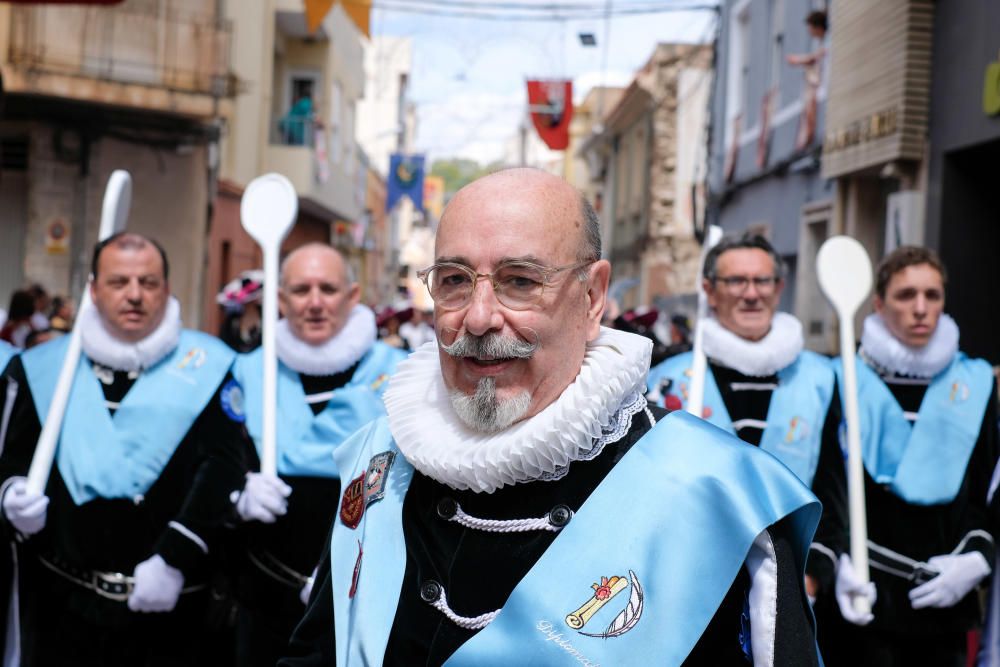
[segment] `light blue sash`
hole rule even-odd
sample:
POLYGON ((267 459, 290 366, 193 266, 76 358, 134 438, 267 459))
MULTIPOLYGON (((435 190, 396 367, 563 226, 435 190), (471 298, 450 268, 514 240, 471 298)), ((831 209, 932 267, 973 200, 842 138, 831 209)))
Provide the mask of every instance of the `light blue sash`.
MULTIPOLYGON (((711 426, 682 413, 672 413, 644 436, 606 477, 511 594, 498 617, 448 659, 448 666, 495 664, 505 655, 524 665, 680 665, 703 634, 743 564, 757 534, 788 515, 794 524, 796 562, 801 578, 808 547, 821 510, 814 496, 778 462, 711 426), (591 584, 615 575, 629 581, 628 588, 605 605, 579 632, 567 625, 567 617, 595 594, 591 584), (605 633, 636 593, 641 588, 642 612, 626 632, 608 638, 585 635, 605 633)), ((367 507, 356 530, 349 529, 338 519, 333 532, 331 559, 337 658, 338 667, 381 664, 396 610, 406 562, 401 513, 414 470, 398 452, 384 418, 359 431, 336 452, 338 466, 353 478, 365 472, 371 457, 383 451, 397 452, 383 499, 367 507), (363 552, 355 597, 348 597, 360 548, 363 552)), ((461 609, 456 612, 472 615, 488 610, 461 609)))
MULTIPOLYGON (((896 495, 911 504, 932 505, 951 502, 960 488, 982 426, 982 421, 991 392, 993 377, 990 365, 984 360, 968 358, 959 352, 948 368, 933 378, 921 403, 916 423, 911 425, 892 393, 875 371, 859 359, 857 365, 861 440, 865 468, 877 483, 889 486, 896 495)), ((838 358, 834 363, 839 382, 842 368, 838 358)))
MULTIPOLYGON (((811 486, 818 462, 822 443, 823 427, 833 394, 834 376, 829 367, 828 359, 809 351, 803 351, 793 363, 778 372, 778 388, 773 391, 767 413, 767 424, 760 442, 760 448, 774 455, 793 471, 805 483, 811 486)), ((648 390, 655 390, 663 378, 669 378, 674 382, 668 391, 681 399, 682 405, 686 406, 690 382, 690 371, 693 355, 689 352, 668 359, 651 369, 647 381, 648 390)), ((705 380, 704 405, 711 410, 707 421, 735 435, 731 420, 712 372, 709 368, 705 380)))
MULTIPOLYGON (((323 411, 315 416, 307 403, 299 374, 278 361, 277 459, 278 472, 283 475, 338 478, 338 472, 332 454, 334 448, 362 426, 385 414, 382 395, 387 387, 387 377, 394 372, 396 364, 406 357, 406 353, 377 341, 363 358, 350 381, 344 386, 335 390, 323 411)), ((262 434, 263 375, 263 351, 258 349, 237 359, 233 372, 245 391, 246 425, 259 451, 262 434)))
MULTIPOLYGON (((157 479, 190 428, 219 387, 236 355, 218 339, 200 332, 183 329, 177 347, 153 367, 142 372, 127 393, 113 416, 107 408, 102 390, 85 356, 81 356, 69 398, 57 448, 56 465, 75 503, 81 505, 96 498, 131 498, 146 493, 157 479)), ((68 335, 22 353, 22 361, 40 422, 44 423, 69 341, 68 335)))
POLYGON ((18 353, 18 349, 4 341, 0 341, 0 372, 2 372, 6 367, 11 358, 18 353))

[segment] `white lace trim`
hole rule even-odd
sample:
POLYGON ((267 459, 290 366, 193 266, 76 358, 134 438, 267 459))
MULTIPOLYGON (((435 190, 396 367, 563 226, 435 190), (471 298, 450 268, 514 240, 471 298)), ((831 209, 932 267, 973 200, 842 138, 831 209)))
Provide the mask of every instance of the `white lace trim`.
POLYGON ((296 372, 311 375, 331 375, 344 371, 356 363, 370 350, 376 339, 377 333, 374 313, 366 306, 359 304, 352 309, 342 329, 327 341, 319 345, 311 345, 295 336, 286 319, 279 320, 275 336, 277 356, 284 364, 296 372))
POLYGON ((454 489, 489 493, 504 486, 543 478, 594 452, 595 442, 620 429, 620 411, 635 404, 635 395, 643 395, 651 351, 651 341, 639 336, 602 327, 599 337, 588 345, 584 360, 576 378, 555 401, 532 418, 517 423, 499 433, 485 434, 471 430, 456 417, 441 375, 439 352, 436 343, 426 343, 399 365, 385 395, 390 430, 402 454, 420 472, 454 489))
POLYGON ((932 378, 945 369, 951 363, 958 351, 959 339, 959 330, 952 317, 942 313, 938 321, 938 325, 927 344, 921 347, 912 347, 904 344, 889 331, 880 315, 875 312, 865 318, 861 340, 861 354, 880 369, 898 375, 926 378, 932 378))
POLYGON ((123 341, 117 338, 109 331, 96 307, 92 305, 81 310, 78 324, 81 336, 81 347, 84 353, 90 360, 117 371, 137 372, 151 367, 175 349, 178 344, 181 330, 180 306, 176 298, 169 296, 162 322, 146 337, 134 343, 123 341))
MULTIPOLYGON (((644 395, 638 392, 626 400, 625 404, 612 417, 608 425, 602 427, 602 435, 594 441, 594 445, 589 452, 581 454, 577 461, 588 461, 592 460, 601 454, 606 445, 616 442, 625 436, 631 428, 633 415, 647 408, 647 401, 644 395)), ((565 477, 569 470, 569 464, 555 468, 554 472, 542 474, 537 480, 541 481, 556 481, 565 477)), ((650 422, 655 425, 655 419, 650 422)))
POLYGON ((801 324, 798 319, 788 313, 776 312, 772 320, 770 331, 759 341, 750 341, 739 336, 724 327, 714 318, 702 319, 704 351, 707 357, 739 372, 746 376, 763 377, 773 375, 794 362, 802 351, 804 343, 801 324))

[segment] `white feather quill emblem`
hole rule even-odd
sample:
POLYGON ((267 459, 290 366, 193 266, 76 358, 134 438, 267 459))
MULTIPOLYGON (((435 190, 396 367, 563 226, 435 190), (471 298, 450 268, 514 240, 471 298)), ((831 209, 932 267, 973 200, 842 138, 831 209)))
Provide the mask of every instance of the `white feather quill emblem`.
POLYGON ((639 621, 643 611, 644 597, 640 582, 633 571, 629 569, 629 575, 631 582, 631 592, 628 604, 615 618, 603 633, 579 633, 586 636, 608 638, 621 636, 633 628, 639 621))

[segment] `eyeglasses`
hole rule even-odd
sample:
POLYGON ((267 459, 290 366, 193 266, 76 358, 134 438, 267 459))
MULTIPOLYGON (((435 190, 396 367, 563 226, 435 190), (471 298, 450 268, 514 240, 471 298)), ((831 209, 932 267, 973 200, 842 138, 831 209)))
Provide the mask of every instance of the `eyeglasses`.
POLYGON ((553 277, 560 273, 585 267, 597 260, 589 260, 584 262, 560 267, 547 267, 530 262, 519 261, 503 263, 492 273, 480 274, 464 264, 442 262, 417 272, 417 276, 426 286, 435 304, 446 310, 457 310, 466 306, 470 301, 478 279, 486 279, 491 283, 497 300, 503 305, 513 310, 529 309, 541 300, 545 287, 553 285, 553 277))
POLYGON ((746 292, 751 282, 752 282, 757 292, 763 296, 770 296, 775 290, 776 286, 780 279, 776 276, 758 276, 754 277, 742 276, 715 277, 713 282, 720 283, 724 286, 726 292, 734 296, 739 296, 746 292))

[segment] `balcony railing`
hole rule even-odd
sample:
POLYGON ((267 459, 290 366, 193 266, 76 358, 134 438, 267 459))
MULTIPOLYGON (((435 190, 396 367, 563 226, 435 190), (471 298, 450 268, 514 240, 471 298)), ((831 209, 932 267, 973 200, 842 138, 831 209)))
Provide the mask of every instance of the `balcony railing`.
POLYGON ((12 7, 8 61, 13 65, 37 71, 133 84, 141 84, 177 91, 225 97, 235 95, 235 79, 229 72, 232 28, 230 23, 213 16, 200 16, 175 11, 170 0, 146 11, 133 8, 83 7, 12 7))

